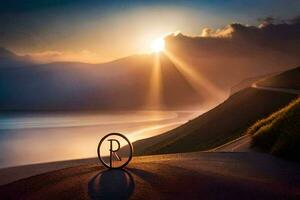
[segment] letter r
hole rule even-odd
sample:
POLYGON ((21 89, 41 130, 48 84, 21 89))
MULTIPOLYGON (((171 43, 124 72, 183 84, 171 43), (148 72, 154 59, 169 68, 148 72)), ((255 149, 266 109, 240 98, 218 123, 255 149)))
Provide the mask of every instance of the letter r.
POLYGON ((120 161, 121 161, 121 159, 116 152, 120 149, 120 144, 118 140, 114 139, 110 139, 107 141, 110 141, 110 150, 109 148, 110 152, 110 167, 112 167, 112 157, 114 154, 116 158, 120 161), (117 143, 118 146, 117 149, 114 150, 113 147, 113 141, 117 143))

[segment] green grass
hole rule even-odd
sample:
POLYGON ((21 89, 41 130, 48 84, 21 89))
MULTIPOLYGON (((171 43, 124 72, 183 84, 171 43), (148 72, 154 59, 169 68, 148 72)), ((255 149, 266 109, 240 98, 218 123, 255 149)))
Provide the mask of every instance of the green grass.
POLYGON ((300 97, 278 111, 263 119, 257 122, 248 129, 247 133, 252 135, 252 142, 251 146, 259 149, 265 152, 278 156, 294 160, 300 161, 300 104, 300 97))

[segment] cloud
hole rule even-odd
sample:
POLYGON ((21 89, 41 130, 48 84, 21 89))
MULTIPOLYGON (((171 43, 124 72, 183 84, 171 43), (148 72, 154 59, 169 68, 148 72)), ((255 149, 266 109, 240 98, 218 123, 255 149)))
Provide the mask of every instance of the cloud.
POLYGON ((224 28, 215 30, 208 28, 204 28, 202 31, 201 36, 204 37, 231 37, 232 34, 234 30, 232 26, 230 25, 224 28))
POLYGON ((300 15, 298 16, 297 16, 290 20, 291 23, 298 24, 300 23, 300 15))
POLYGON ((245 25, 238 23, 233 23, 224 27, 220 29, 214 30, 209 28, 205 28, 202 30, 201 37, 231 37, 235 39, 243 37, 249 39, 256 39, 259 37, 264 37, 264 39, 274 38, 287 39, 286 37, 300 38, 299 33, 300 15, 290 20, 282 20, 271 17, 267 17, 259 20, 260 24, 257 26, 251 26, 245 25))
POLYGON ((77 62, 81 62, 96 63, 103 62, 103 57, 94 52, 92 52, 88 50, 84 50, 76 52, 50 51, 45 51, 33 53, 27 53, 22 55, 30 56, 31 59, 36 62, 41 63, 59 62, 68 61, 77 62))
POLYGON ((195 36, 187 35, 181 33, 176 35, 172 34, 165 37, 165 46, 167 51, 172 53, 178 59, 185 63, 186 66, 191 66, 198 70, 203 77, 214 77, 210 81, 220 88, 224 88, 225 86, 237 84, 238 82, 250 77, 254 77, 272 73, 289 69, 300 65, 300 29, 299 16, 293 19, 284 21, 272 18, 265 18, 256 26, 251 26, 238 23, 233 23, 228 25, 223 28, 215 30, 208 28, 204 28, 200 35, 195 36))
MULTIPOLYGON (((223 28, 215 30, 208 28, 203 29, 200 35, 196 36, 190 36, 182 34, 170 35, 165 38, 167 42, 167 47, 173 47, 183 45, 187 45, 194 48, 198 51, 207 50, 213 50, 217 55, 218 49, 222 49, 222 53, 229 53, 233 51, 243 53, 254 49, 263 49, 273 51, 280 51, 289 54, 299 54, 300 50, 300 17, 298 16, 289 20, 282 20, 269 17, 259 20, 260 24, 257 26, 251 26, 238 23, 233 23, 228 25, 223 28)), ((183 46, 182 49, 186 49, 183 46)))

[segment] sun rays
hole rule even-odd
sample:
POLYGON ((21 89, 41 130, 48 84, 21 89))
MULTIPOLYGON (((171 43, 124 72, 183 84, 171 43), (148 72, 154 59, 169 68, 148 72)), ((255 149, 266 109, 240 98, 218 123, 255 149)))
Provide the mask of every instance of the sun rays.
POLYGON ((222 99, 223 95, 222 94, 223 92, 219 89, 207 79, 203 76, 197 71, 181 59, 180 59, 174 55, 174 54, 167 50, 164 50, 165 55, 167 56, 177 69, 184 77, 191 87, 200 94, 203 94, 205 91, 207 96, 218 99, 222 99))
POLYGON ((150 76, 150 81, 149 94, 147 100, 147 106, 158 110, 162 108, 164 103, 163 90, 162 68, 161 63, 161 54, 167 57, 171 62, 177 70, 183 77, 194 91, 201 95, 206 99, 210 99, 216 101, 220 101, 225 98, 225 93, 202 75, 194 68, 192 67, 182 59, 175 55, 169 50, 165 49, 164 42, 163 37, 162 40, 163 42, 159 41, 156 41, 153 49, 155 53, 153 53, 153 64, 150 76))
POLYGON ((160 37, 162 38, 159 38, 153 41, 151 45, 151 49, 154 50, 152 51, 157 53, 163 51, 165 47, 165 43, 164 38, 160 37))
POLYGON ((153 66, 150 78, 150 85, 148 102, 147 104, 152 108, 159 109, 163 107, 162 94, 162 83, 161 70, 160 57, 159 53, 155 53, 154 55, 153 66))

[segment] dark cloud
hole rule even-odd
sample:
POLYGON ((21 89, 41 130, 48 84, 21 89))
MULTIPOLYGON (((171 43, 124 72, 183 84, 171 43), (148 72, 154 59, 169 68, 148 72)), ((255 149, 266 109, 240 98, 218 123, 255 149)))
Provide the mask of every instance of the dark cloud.
POLYGON ((258 21, 262 23, 265 22, 269 24, 272 23, 274 23, 276 19, 274 17, 270 16, 263 18, 259 18, 258 21))
MULTIPOLYGON (((276 51, 281 51, 287 54, 299 54, 300 50, 300 17, 298 16, 290 20, 277 23, 278 21, 271 17, 266 18, 262 20, 260 25, 256 26, 249 26, 238 23, 233 23, 221 29, 215 30, 207 28, 203 29, 201 36, 193 37, 181 34, 173 35, 166 37, 167 42, 171 48, 175 46, 174 43, 183 44, 187 44, 196 48, 200 51, 203 50, 212 50, 216 53, 218 53, 218 49, 226 49, 225 53, 229 53, 233 51, 243 53, 247 51, 259 48, 262 49, 276 51)), ((252 51, 256 54, 258 52, 252 51)))
POLYGON ((276 23, 269 17, 264 25, 250 26, 238 23, 231 24, 221 29, 216 30, 205 28, 200 36, 190 36, 182 34, 174 34, 170 35, 165 38, 167 51, 171 52, 179 59, 185 62, 187 66, 192 66, 199 71, 202 76, 207 78, 218 87, 226 90, 231 86, 247 78, 259 76, 289 69, 300 65, 300 24, 298 18, 280 23, 276 23))
POLYGON ((297 16, 289 21, 292 23, 297 24, 299 24, 300 22, 300 15, 298 16, 297 16))
POLYGON ((270 16, 263 18, 259 18, 258 21, 260 23, 260 27, 261 27, 271 24, 275 24, 286 23, 286 20, 278 18, 276 18, 272 16, 270 16))

